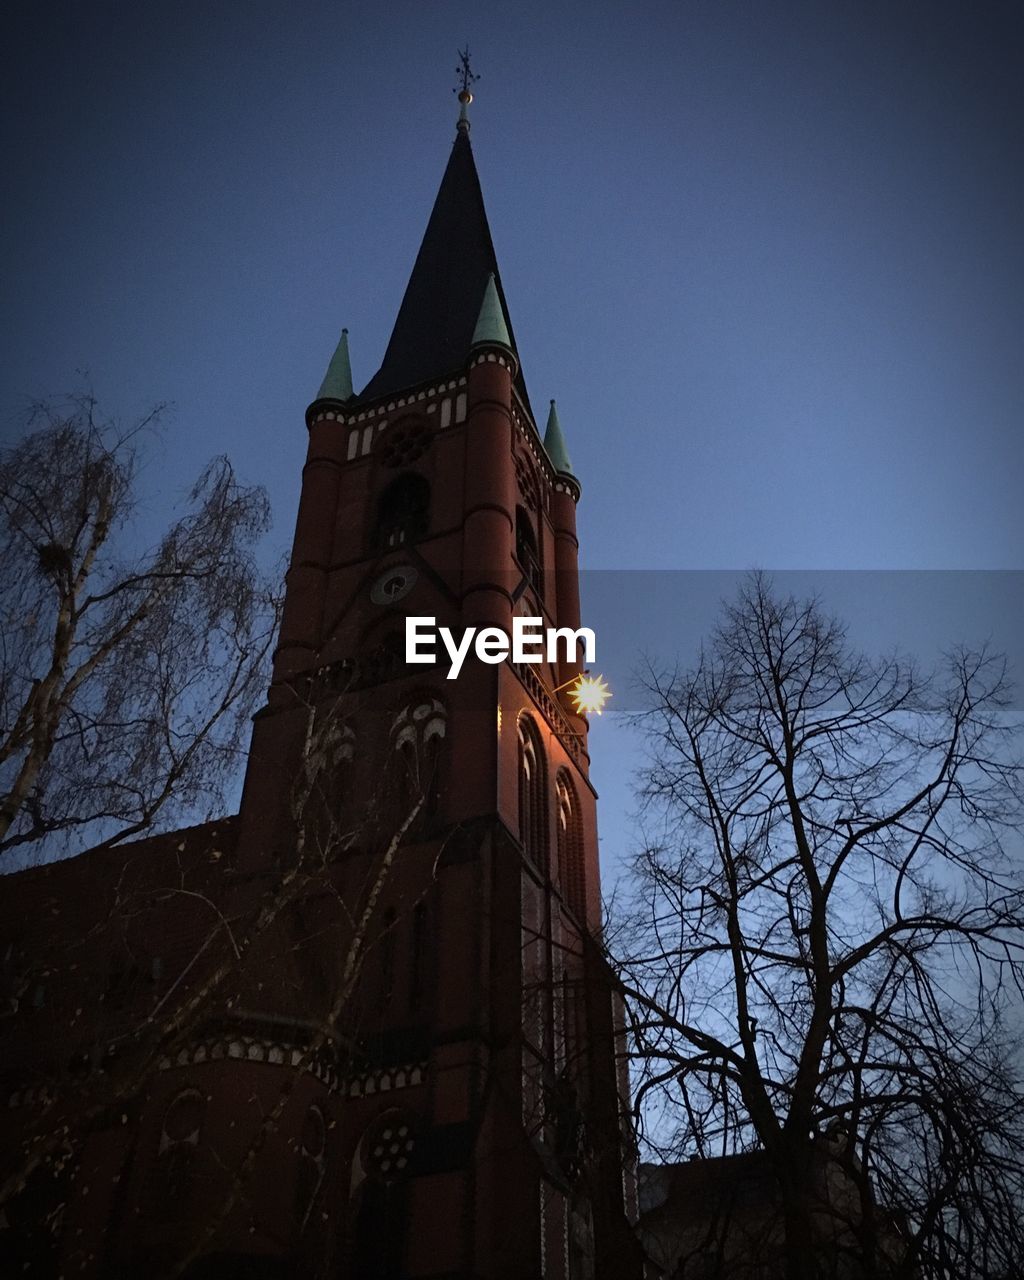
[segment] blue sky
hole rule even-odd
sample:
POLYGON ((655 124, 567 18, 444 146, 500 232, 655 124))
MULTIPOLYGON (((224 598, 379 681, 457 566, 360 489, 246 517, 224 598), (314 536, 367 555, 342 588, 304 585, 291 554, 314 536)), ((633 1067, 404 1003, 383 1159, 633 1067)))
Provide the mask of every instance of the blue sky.
POLYGON ((456 48, 469 41, 479 73, 471 137, 533 404, 555 395, 584 493, 580 514, 583 564, 590 569, 1020 569, 1024 367, 1024 19, 1018 4, 872 3, 413 3, 251 3, 245 5, 16 3, 3 56, 5 306, 0 327, 0 428, 9 435, 27 398, 70 388, 85 368, 104 407, 127 418, 159 399, 177 405, 160 466, 151 469, 145 515, 160 516, 212 453, 227 452, 245 478, 268 486, 277 516, 267 560, 289 545, 305 441, 304 413, 344 324, 350 328, 356 384, 365 384, 379 363, 454 135, 456 48))

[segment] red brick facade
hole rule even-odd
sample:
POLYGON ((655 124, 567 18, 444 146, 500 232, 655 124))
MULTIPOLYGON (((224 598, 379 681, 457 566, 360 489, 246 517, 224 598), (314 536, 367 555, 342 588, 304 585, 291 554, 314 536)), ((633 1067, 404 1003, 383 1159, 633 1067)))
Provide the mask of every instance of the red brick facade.
MULTIPOLYGON (((572 628, 580 625, 574 479, 554 471, 541 442, 511 345, 483 341, 423 382, 314 405, 280 640, 267 705, 257 717, 239 817, 26 873, 4 883, 5 980, 3 1170, 24 1187, 10 1203, 0 1243, 8 1274, 86 1276, 550 1277, 554 1280, 639 1276, 632 1160, 623 1139, 615 1008, 593 938, 601 923, 594 791, 588 781, 587 728, 556 691, 579 666, 466 663, 457 681, 446 680, 447 665, 409 668, 402 659, 405 615, 430 615, 454 630, 491 624, 509 632, 515 612, 572 628)), ((464 132, 439 195, 472 223, 479 194, 464 132)), ((442 244, 454 266, 450 288, 483 299, 483 281, 442 244)))

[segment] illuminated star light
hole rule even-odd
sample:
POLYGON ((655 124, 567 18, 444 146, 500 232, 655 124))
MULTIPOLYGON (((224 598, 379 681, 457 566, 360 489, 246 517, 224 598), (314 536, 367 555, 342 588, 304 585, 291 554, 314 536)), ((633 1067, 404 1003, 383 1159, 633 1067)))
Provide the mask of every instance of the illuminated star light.
POLYGON ((598 715, 602 714, 605 703, 611 695, 611 691, 601 674, 596 677, 582 676, 570 692, 577 713, 582 714, 594 713, 598 715))

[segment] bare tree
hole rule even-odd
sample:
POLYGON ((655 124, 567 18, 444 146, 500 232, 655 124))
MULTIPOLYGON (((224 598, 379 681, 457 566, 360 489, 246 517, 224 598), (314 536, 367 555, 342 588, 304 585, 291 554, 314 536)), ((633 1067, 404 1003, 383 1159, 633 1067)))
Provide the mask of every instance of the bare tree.
POLYGON ((844 629, 817 602, 778 597, 758 574, 746 584, 691 672, 648 673, 649 710, 640 717, 651 744, 644 789, 651 838, 636 862, 630 906, 620 912, 612 944, 629 1007, 648 1139, 677 1158, 760 1151, 771 1172, 778 1218, 769 1231, 786 1276, 994 1277, 1020 1274, 1024 1263, 1024 1102, 1020 1055, 1023 937, 1021 737, 1011 715, 1003 660, 988 653, 952 652, 943 669, 927 675, 896 655, 874 661, 851 650, 844 629))
POLYGON ((99 419, 93 397, 81 394, 63 402, 40 403, 31 410, 28 435, 0 455, 0 619, 0 865, 20 845, 23 864, 45 838, 50 849, 62 841, 113 843, 144 831, 157 820, 218 808, 225 783, 236 775, 250 715, 265 686, 265 668, 276 625, 273 594, 253 559, 253 547, 269 523, 265 491, 240 485, 225 457, 207 464, 188 495, 186 508, 150 550, 140 554, 126 545, 142 451, 163 411, 158 407, 129 430, 99 419))

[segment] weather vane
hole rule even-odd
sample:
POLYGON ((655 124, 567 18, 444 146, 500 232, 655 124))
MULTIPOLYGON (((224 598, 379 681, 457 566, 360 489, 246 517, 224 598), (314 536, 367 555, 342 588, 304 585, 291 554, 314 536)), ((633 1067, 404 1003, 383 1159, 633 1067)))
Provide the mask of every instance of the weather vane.
POLYGON ((457 51, 461 63, 456 69, 456 74, 459 82, 453 90, 458 96, 460 102, 468 103, 472 101, 471 85, 481 78, 472 72, 470 64, 470 51, 467 43, 466 49, 457 51))
POLYGON ((458 127, 459 131, 469 131, 469 121, 467 113, 467 107, 473 100, 471 85, 477 81, 480 77, 472 72, 470 65, 470 51, 467 43, 465 50, 458 50, 460 62, 456 70, 458 81, 452 92, 456 93, 461 106, 458 127))

